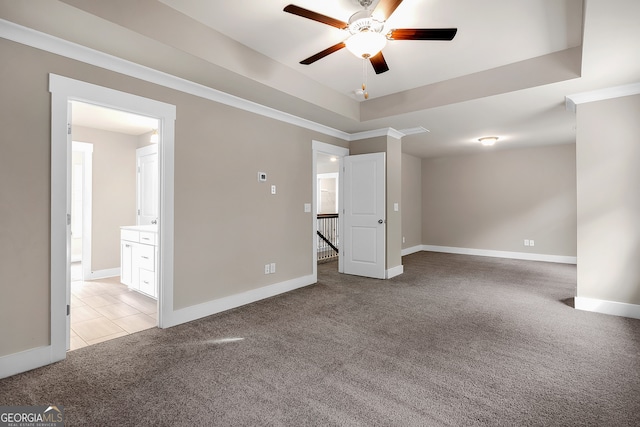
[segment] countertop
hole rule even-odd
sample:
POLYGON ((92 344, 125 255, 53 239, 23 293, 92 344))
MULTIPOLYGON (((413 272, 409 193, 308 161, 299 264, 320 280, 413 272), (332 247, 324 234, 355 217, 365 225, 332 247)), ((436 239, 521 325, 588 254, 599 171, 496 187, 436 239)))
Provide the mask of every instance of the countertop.
POLYGON ((119 228, 123 229, 137 231, 152 232, 157 233, 157 225, 133 225, 129 226, 122 226, 119 228))

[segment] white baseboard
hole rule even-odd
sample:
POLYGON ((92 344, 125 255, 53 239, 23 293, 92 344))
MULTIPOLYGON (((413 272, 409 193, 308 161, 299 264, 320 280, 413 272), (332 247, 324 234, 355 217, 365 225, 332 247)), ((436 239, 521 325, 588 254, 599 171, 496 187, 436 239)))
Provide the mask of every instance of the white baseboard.
POLYGON ((386 269, 385 276, 386 274, 386 279, 388 279, 401 275, 404 271, 403 265, 400 265, 387 270, 386 269))
POLYGON ((423 245, 419 245, 408 248, 402 249, 401 254, 401 256, 404 256, 419 252, 423 250, 423 245))
POLYGON ((575 297, 574 301, 575 309, 618 316, 640 319, 640 305, 603 300, 581 297, 575 297))
POLYGON ((0 357, 0 378, 4 378, 44 366, 60 360, 53 357, 52 347, 51 345, 31 349, 20 352, 7 355, 0 357))
POLYGON ((168 327, 177 325, 195 320, 218 313, 245 305, 316 283, 316 280, 313 275, 308 275, 245 292, 214 300, 182 309, 176 310, 168 316, 168 327))
POLYGON ((121 272, 121 270, 118 266, 118 268, 107 269, 94 271, 91 272, 86 280, 95 280, 112 277, 119 276, 120 276, 121 272))
POLYGON ((422 245, 422 250, 426 251, 459 254, 481 256, 504 258, 511 259, 538 261, 569 264, 577 264, 577 257, 529 253, 502 251, 478 249, 465 248, 441 246, 427 245, 422 245))

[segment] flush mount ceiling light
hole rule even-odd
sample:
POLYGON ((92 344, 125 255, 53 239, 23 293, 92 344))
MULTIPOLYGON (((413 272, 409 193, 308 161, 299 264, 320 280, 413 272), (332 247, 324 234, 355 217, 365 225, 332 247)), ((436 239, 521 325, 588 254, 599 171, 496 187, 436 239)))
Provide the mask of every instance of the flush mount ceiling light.
POLYGON ((483 146, 491 146, 495 144, 495 143, 499 138, 496 136, 492 136, 490 137, 483 137, 478 139, 478 141, 482 143, 483 146))

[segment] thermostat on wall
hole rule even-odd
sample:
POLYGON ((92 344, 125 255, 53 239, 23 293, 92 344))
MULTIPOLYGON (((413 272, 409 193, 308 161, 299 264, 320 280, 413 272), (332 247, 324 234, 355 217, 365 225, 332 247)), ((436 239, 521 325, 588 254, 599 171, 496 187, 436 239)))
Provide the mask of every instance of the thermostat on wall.
POLYGON ((258 180, 261 182, 266 182, 267 180, 267 174, 263 172, 258 172, 258 180))

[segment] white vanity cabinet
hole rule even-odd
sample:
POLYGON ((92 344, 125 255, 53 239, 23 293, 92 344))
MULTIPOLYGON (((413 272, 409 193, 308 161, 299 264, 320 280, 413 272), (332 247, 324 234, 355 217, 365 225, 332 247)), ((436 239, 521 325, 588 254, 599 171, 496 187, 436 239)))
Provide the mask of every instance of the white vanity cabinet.
POLYGON ((154 226, 125 226, 121 228, 121 282, 132 289, 157 299, 158 295, 156 275, 157 267, 157 233, 154 229, 154 226))

